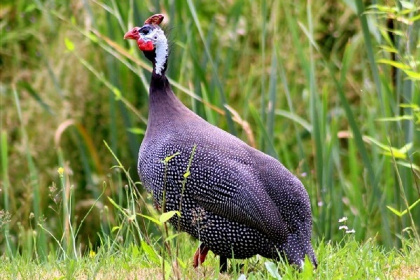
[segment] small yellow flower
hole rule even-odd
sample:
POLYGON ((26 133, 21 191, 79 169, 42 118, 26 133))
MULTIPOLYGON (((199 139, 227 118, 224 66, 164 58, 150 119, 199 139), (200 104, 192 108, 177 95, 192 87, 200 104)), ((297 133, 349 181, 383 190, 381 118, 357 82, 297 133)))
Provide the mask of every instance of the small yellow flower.
POLYGON ((58 173, 61 178, 63 177, 64 172, 64 168, 63 167, 59 167, 57 170, 58 173))
POLYGON ((96 256, 96 252, 92 250, 90 250, 89 255, 90 258, 94 258, 96 256))

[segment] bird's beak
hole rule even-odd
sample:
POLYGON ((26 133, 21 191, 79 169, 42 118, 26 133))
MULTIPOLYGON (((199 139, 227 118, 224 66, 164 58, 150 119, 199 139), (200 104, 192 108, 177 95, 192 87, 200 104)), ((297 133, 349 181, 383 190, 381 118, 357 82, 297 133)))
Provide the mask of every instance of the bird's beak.
POLYGON ((139 28, 133 28, 133 29, 124 34, 124 39, 130 39, 137 40, 139 37, 137 30, 139 28))

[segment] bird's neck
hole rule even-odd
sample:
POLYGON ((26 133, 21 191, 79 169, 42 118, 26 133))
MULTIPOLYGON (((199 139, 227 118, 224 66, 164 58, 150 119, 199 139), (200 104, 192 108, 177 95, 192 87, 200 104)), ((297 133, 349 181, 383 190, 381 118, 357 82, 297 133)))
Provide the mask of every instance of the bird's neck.
POLYGON ((168 47, 166 38, 158 43, 154 51, 155 53, 155 59, 153 60, 153 69, 149 92, 149 108, 148 127, 149 135, 160 132, 164 128, 169 128, 178 122, 182 122, 191 118, 194 118, 195 114, 186 107, 175 95, 172 90, 165 73, 167 65, 168 53, 168 47))
POLYGON ((186 116, 190 115, 190 111, 175 95, 172 90, 168 80, 165 75, 159 75, 154 72, 153 71, 152 75, 149 92, 149 127, 152 122, 162 122, 166 124, 174 121, 179 120, 186 116))

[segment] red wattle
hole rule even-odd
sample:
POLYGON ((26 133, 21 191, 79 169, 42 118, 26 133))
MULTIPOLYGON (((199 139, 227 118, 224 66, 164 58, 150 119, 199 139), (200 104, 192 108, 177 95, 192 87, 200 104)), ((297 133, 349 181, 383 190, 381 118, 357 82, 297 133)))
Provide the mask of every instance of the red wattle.
POLYGON ((154 48, 152 41, 145 41, 141 39, 140 39, 137 41, 139 49, 142 51, 152 51, 154 48))

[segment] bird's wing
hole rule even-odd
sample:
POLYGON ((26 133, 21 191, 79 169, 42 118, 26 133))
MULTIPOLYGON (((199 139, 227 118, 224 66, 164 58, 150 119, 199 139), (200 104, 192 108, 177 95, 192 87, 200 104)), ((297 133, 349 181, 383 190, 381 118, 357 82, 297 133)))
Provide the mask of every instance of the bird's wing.
POLYGON ((201 172, 213 177, 213 180, 202 180, 203 184, 196 189, 193 196, 200 206, 209 211, 226 218, 249 226, 259 230, 264 233, 271 239, 278 242, 286 242, 288 234, 288 228, 275 204, 256 178, 248 172, 240 168, 226 168, 221 171, 219 165, 217 169, 206 165, 206 170, 201 172), (209 181, 213 183, 210 185, 205 183, 209 181), (220 178, 215 181, 214 178, 220 178))

